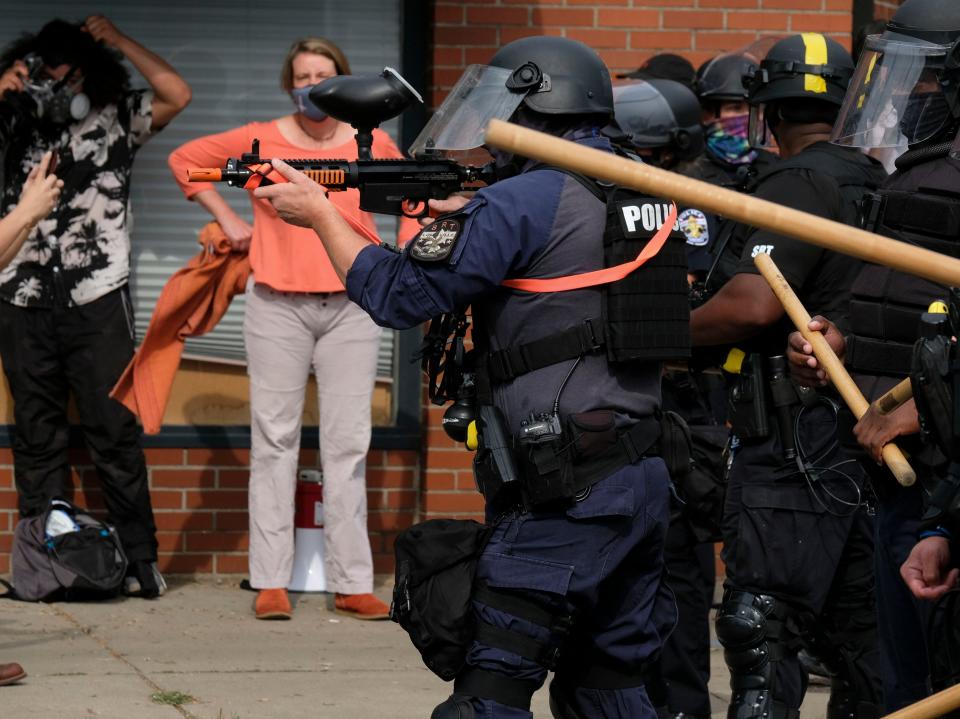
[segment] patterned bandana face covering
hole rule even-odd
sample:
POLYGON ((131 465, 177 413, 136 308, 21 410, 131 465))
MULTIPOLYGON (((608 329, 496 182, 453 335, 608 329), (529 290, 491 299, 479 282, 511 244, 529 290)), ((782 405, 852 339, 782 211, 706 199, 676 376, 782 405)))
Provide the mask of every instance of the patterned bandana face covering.
POLYGON ((717 159, 731 165, 739 165, 752 163, 757 158, 757 152, 751 148, 748 138, 748 130, 749 114, 742 114, 718 119, 705 126, 705 135, 707 151, 717 159))

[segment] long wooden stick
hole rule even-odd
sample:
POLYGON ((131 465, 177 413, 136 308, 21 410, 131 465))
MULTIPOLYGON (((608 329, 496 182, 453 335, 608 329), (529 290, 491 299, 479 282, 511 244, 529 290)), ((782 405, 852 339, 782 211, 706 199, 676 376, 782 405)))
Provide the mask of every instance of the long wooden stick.
POLYGON ((960 707, 960 685, 956 685, 932 695, 914 704, 887 715, 882 719, 937 719, 960 707))
MULTIPOLYGON (((815 356, 850 409, 858 419, 866 413, 869 404, 837 356, 821 333, 811 331, 808 327, 811 317, 798 298, 769 255, 762 253, 754 257, 754 262, 783 306, 793 323, 811 345, 815 356)), ((910 486, 915 482, 916 476, 903 454, 895 444, 890 443, 884 446, 882 451, 883 461, 901 485, 910 486)))
POLYGON ((874 405, 878 413, 882 415, 886 415, 891 413, 910 400, 913 396, 913 391, 911 381, 908 377, 902 381, 886 393, 874 401, 874 405))
POLYGON ((741 222, 918 276, 948 286, 960 286, 960 260, 887 238, 846 225, 647 165, 502 121, 492 120, 486 132, 486 143, 542 162, 685 204, 741 222))

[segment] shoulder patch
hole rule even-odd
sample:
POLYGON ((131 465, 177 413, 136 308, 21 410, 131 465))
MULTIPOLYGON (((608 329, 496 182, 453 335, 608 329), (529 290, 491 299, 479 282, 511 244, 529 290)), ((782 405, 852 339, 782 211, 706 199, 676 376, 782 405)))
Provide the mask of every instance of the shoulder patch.
POLYGON ((439 262, 448 258, 452 252, 462 232, 462 225, 459 218, 449 218, 440 219, 425 227, 407 246, 407 250, 412 258, 424 262, 439 262))
POLYGON ((692 208, 684 209, 679 215, 678 222, 681 231, 684 235, 688 244, 695 246, 704 246, 708 244, 710 239, 709 234, 709 227, 707 219, 704 213, 698 209, 692 208))

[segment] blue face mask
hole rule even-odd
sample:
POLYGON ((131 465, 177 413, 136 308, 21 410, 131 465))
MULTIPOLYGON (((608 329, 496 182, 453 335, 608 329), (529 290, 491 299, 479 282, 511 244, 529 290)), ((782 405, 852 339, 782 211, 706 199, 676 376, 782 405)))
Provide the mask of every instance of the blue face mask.
POLYGON ((309 95, 314 86, 308 86, 306 87, 292 89, 290 93, 293 101, 299 112, 312 121, 320 122, 327 119, 328 115, 322 111, 310 100, 309 95))

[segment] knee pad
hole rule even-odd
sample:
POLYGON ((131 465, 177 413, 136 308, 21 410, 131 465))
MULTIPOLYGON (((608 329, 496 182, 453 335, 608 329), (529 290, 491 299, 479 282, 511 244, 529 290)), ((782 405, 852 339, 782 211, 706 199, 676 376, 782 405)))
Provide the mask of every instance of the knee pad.
POLYGON ((430 719, 475 719, 475 711, 469 697, 455 693, 433 710, 430 719))
POLYGON ((724 658, 730 670, 732 694, 728 719, 791 719, 799 716, 799 710, 787 708, 773 699, 773 668, 770 664, 781 656, 781 630, 786 611, 782 604, 770 596, 729 589, 725 594, 715 624, 718 639, 724 648, 724 658))

